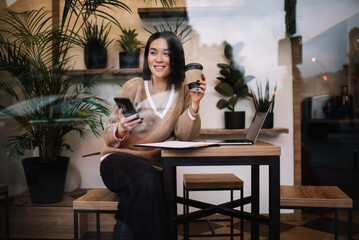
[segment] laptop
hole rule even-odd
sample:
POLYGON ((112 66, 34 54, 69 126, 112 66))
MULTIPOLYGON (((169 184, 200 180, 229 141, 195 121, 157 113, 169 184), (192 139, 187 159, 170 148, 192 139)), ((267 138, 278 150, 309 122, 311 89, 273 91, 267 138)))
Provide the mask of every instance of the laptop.
POLYGON ((244 139, 225 140, 222 142, 217 143, 220 145, 251 145, 255 143, 257 139, 263 124, 270 109, 271 109, 272 103, 273 102, 271 102, 266 112, 256 112, 253 122, 252 122, 244 139))

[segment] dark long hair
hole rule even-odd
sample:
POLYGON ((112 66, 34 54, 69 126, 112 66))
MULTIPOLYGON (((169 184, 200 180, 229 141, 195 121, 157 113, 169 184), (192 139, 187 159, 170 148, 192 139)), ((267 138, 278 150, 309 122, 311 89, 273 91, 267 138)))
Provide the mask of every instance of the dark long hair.
POLYGON ((181 42, 175 34, 171 32, 167 31, 157 32, 151 35, 148 40, 146 44, 144 55, 144 60, 142 76, 143 80, 150 80, 152 74, 148 65, 148 59, 149 49, 152 42, 158 38, 162 38, 166 40, 168 45, 169 50, 170 64, 170 73, 169 80, 171 84, 175 84, 176 88, 179 88, 184 80, 185 76, 185 59, 183 47, 181 42))

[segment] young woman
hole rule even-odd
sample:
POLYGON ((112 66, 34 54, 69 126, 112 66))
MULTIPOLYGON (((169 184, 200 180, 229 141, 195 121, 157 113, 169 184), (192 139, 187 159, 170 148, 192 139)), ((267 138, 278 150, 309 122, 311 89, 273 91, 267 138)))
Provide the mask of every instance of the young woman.
POLYGON ((116 224, 114 228, 113 239, 130 240, 167 240, 168 221, 163 192, 161 166, 160 150, 151 148, 135 147, 134 144, 174 140, 191 141, 199 136, 201 124, 200 117, 198 113, 200 102, 204 95, 206 88, 206 84, 204 75, 199 82, 201 89, 197 92, 190 92, 185 81, 185 60, 182 44, 175 34, 166 31, 154 33, 148 40, 145 49, 143 70, 142 77, 131 79, 125 83, 117 97, 129 98, 139 114, 127 117, 123 116, 124 109, 115 106, 106 126, 104 133, 105 143, 101 153, 101 164, 100 171, 104 183, 109 190, 120 194, 120 201, 118 205, 118 210, 115 216, 116 224))

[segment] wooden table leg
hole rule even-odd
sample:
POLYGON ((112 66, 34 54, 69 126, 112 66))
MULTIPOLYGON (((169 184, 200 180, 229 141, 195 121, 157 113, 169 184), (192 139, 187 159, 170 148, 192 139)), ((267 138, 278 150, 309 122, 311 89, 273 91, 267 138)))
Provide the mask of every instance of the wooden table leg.
POLYGON ((269 239, 271 240, 275 240, 280 239, 280 158, 278 157, 273 157, 273 161, 272 159, 270 166, 269 164, 269 215, 270 219, 269 230, 269 239))
POLYGON ((88 231, 88 214, 84 212, 81 212, 77 210, 74 210, 74 238, 75 240, 82 239, 88 231))
MULTIPOLYGON (((257 215, 259 215, 259 165, 252 165, 251 168, 251 194, 252 198, 251 207, 251 213, 257 215)), ((253 240, 259 239, 259 223, 257 222, 252 221, 251 224, 251 239, 255 239, 253 240)))
POLYGON ((168 163, 170 162, 166 160, 166 164, 163 165, 163 172, 165 200, 166 204, 167 204, 168 214, 170 219, 169 234, 170 234, 169 239, 172 240, 176 240, 178 235, 177 230, 177 225, 173 218, 177 216, 177 204, 176 200, 177 196, 177 184, 176 180, 177 176, 176 171, 176 167, 168 163))

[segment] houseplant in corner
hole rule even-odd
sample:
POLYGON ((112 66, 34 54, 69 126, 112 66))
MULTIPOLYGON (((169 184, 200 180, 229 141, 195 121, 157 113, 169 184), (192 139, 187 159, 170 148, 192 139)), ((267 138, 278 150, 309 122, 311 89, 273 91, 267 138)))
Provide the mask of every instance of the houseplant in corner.
POLYGON ((119 35, 119 39, 115 42, 121 47, 122 51, 119 54, 120 64, 120 68, 138 68, 139 66, 139 59, 140 51, 143 46, 142 42, 138 40, 137 35, 138 37, 138 33, 136 33, 136 29, 130 29, 132 28, 127 29, 121 27, 121 34, 119 35))
POLYGON ((277 88, 277 82, 275 85, 272 94, 270 94, 270 89, 269 80, 267 77, 264 90, 264 94, 263 92, 262 83, 256 79, 256 91, 249 85, 250 92, 251 98, 252 96, 254 106, 256 111, 259 112, 266 112, 272 101, 272 104, 265 121, 263 124, 262 128, 273 128, 274 119, 274 115, 273 111, 275 102, 275 96, 277 88))
POLYGON ((217 103, 217 108, 222 109, 226 108, 230 110, 225 112, 225 128, 230 129, 240 129, 245 127, 245 111, 235 111, 235 107, 239 99, 250 95, 249 94, 247 83, 256 77, 251 75, 245 76, 245 70, 243 66, 239 65, 240 60, 238 54, 243 47, 243 42, 236 43, 233 48, 229 43, 225 42, 224 55, 229 62, 230 63, 220 63, 216 65, 221 69, 220 72, 221 76, 216 78, 220 81, 215 87, 215 90, 219 93, 228 98, 229 99, 220 99, 217 103))
POLYGON ((69 158, 61 156, 64 150, 71 150, 70 146, 66 141, 67 134, 74 131, 84 138, 89 128, 95 136, 101 136, 101 117, 110 113, 110 106, 106 101, 91 94, 91 89, 101 74, 80 83, 72 80, 67 73, 72 63, 69 51, 78 41, 78 35, 88 18, 95 13, 100 17, 111 19, 111 14, 97 10, 101 7, 128 10, 127 6, 116 0, 100 0, 96 1, 88 0, 65 1, 59 28, 51 29, 51 23, 52 17, 51 13, 43 9, 18 12, 7 10, 0 15, 0 69, 9 73, 11 77, 0 75, 0 90, 13 100, 14 105, 8 107, 0 105, 0 114, 9 117, 9 122, 16 132, 16 136, 10 136, 8 142, 10 158, 25 156, 25 150, 38 150, 38 156, 22 160, 31 200, 35 203, 48 203, 61 201, 63 194, 67 168, 69 158))
POLYGON ((111 30, 110 21, 105 25, 103 21, 99 27, 96 21, 94 22, 85 22, 83 30, 83 36, 80 37, 80 46, 84 48, 84 55, 85 65, 87 69, 99 69, 106 68, 107 64, 107 48, 113 40, 108 40, 108 36, 111 30))

